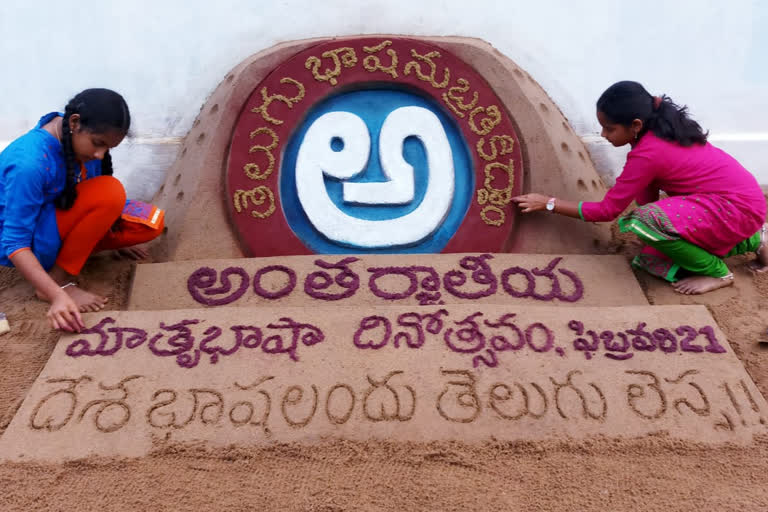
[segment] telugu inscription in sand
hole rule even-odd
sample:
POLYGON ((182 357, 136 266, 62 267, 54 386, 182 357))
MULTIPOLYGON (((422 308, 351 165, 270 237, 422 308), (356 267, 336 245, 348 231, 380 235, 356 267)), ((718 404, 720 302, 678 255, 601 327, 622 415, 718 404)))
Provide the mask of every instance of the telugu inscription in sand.
POLYGON ((697 306, 600 308, 553 308, 451 305, 447 306, 352 308, 217 309, 152 312, 113 312, 89 316, 90 331, 63 337, 0 442, 0 456, 13 460, 70 458, 92 455, 143 455, 157 443, 202 441, 216 447, 229 444, 260 445, 278 442, 316 443, 328 438, 410 440, 460 440, 465 441, 554 439, 566 436, 634 436, 663 431, 674 437, 705 442, 748 442, 754 433, 765 432, 768 407, 705 308, 697 306))

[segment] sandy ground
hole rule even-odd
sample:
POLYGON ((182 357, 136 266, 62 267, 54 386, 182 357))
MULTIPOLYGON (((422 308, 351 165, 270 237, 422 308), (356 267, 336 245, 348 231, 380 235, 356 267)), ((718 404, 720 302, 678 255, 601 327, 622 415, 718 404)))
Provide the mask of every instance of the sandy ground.
MULTIPOLYGON (((411 510, 642 511, 768 511, 768 434, 745 448, 730 446, 712 447, 655 436, 632 440, 594 439, 584 442, 496 443, 477 446, 458 443, 401 444, 377 442, 337 442, 315 447, 280 445, 267 448, 219 450, 212 452, 193 446, 172 446, 140 459, 92 459, 62 464, 0 464, 0 510, 48 511, 59 510, 207 510, 394 511, 411 510)), ((759 345, 759 340, 768 338, 768 273, 753 278, 744 267, 749 258, 739 257, 728 261, 737 276, 733 287, 695 298, 676 295, 661 281, 642 275, 638 276, 648 299, 655 304, 706 304, 764 396, 768 396, 768 345, 759 345)), ((4 431, 55 345, 57 335, 48 329, 44 317, 47 306, 33 298, 32 291, 14 270, 0 268, 0 307, 12 320, 13 332, 0 337, 0 434, 4 431)), ((100 255, 89 262, 81 279, 90 288, 110 295, 110 309, 125 309, 134 264, 100 255)), ((629 257, 635 248, 617 235, 614 250, 629 257)))

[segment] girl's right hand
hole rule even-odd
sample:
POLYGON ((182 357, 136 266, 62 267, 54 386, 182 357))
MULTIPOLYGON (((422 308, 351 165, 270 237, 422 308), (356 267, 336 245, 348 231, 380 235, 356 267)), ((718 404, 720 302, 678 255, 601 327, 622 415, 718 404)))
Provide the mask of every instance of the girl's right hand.
POLYGON ((69 332, 79 332, 86 327, 79 312, 78 307, 72 298, 62 289, 52 301, 51 305, 47 313, 47 316, 52 327, 69 332))

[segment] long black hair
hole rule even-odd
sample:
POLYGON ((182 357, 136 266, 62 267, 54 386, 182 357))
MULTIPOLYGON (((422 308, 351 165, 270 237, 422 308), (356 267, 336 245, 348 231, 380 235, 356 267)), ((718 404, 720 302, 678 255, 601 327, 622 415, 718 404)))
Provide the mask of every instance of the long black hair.
MULTIPOLYGON (((79 168, 73 148, 69 118, 74 114, 80 114, 80 127, 94 133, 103 133, 114 130, 126 135, 130 127, 130 114, 127 104, 121 95, 109 89, 97 88, 83 90, 69 101, 65 107, 62 125, 62 145, 67 172, 65 188, 55 201, 56 207, 67 210, 72 207, 77 196, 75 187, 79 173, 79 168)), ((102 175, 113 175, 111 155, 107 150, 101 162, 102 175)))
POLYGON ((670 141, 676 142, 683 146, 690 146, 694 144, 706 144, 708 132, 704 132, 699 124, 689 117, 687 107, 677 105, 667 96, 654 97, 639 83, 631 81, 621 81, 610 86, 600 97, 597 102, 597 110, 605 115, 610 122, 626 126, 630 126, 635 118, 643 121, 643 127, 639 134, 641 136, 650 130, 658 137, 670 141))

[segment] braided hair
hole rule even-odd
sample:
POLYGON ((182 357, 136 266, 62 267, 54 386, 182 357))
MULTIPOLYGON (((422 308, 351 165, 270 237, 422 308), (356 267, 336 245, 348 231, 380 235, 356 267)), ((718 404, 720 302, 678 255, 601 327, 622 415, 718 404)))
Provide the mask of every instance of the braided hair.
MULTIPOLYGON (((113 130, 124 134, 128 132, 130 125, 130 114, 127 104, 121 95, 109 89, 95 88, 82 91, 69 101, 65 107, 62 125, 62 145, 66 167, 66 184, 64 189, 55 201, 56 207, 67 211, 72 207, 77 196, 76 191, 77 177, 79 173, 79 166, 77 162, 72 142, 72 134, 70 126, 70 117, 75 114, 79 115, 81 129, 85 129, 91 132, 102 133, 113 130)), ((113 175, 112 160, 108 150, 101 161, 101 175, 113 175)))
POLYGON ((597 110, 605 115, 611 122, 625 126, 630 126, 635 118, 643 121, 643 127, 639 134, 641 136, 651 130, 659 138, 677 143, 686 147, 696 144, 706 144, 708 132, 704 132, 700 125, 689 117, 687 106, 678 106, 666 95, 655 98, 639 83, 631 81, 621 81, 610 86, 600 97, 597 102, 597 110))

